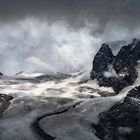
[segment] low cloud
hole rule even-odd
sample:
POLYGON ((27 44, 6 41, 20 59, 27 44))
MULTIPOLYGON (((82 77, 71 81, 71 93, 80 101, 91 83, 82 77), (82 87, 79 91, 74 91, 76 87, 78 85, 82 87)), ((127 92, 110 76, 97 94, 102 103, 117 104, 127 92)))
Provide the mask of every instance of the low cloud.
POLYGON ((0 24, 0 61, 1 65, 0 70, 1 71, 7 74, 13 74, 17 72, 22 70, 28 72, 38 71, 45 72, 64 72, 66 73, 78 71, 91 66, 92 60, 94 55, 100 46, 96 44, 100 43, 100 39, 95 38, 91 35, 89 26, 82 27, 76 30, 70 27, 68 23, 59 21, 50 24, 46 21, 41 23, 39 20, 30 18, 25 20, 14 23, 9 24, 0 24))

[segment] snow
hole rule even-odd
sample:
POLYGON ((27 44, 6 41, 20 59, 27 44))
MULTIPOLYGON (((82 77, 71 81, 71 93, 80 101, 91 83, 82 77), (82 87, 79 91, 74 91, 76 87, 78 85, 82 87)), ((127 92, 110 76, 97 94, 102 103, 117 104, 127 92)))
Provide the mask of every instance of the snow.
POLYGON ((92 90, 97 90, 104 91, 113 92, 113 89, 111 88, 103 87, 99 87, 99 85, 94 81, 83 82, 83 81, 87 81, 89 78, 89 73, 86 72, 81 75, 79 75, 76 77, 71 77, 64 80, 60 82, 52 81, 43 82, 35 83, 34 82, 32 83, 29 81, 30 79, 35 80, 35 79, 32 75, 27 78, 28 77, 22 77, 22 79, 18 79, 17 76, 13 77, 4 76, 0 81, 0 83, 1 93, 13 95, 18 97, 31 96, 29 97, 36 96, 55 97, 62 97, 66 98, 68 97, 76 99, 75 98, 76 95, 81 95, 81 91, 80 93, 79 90, 79 88, 84 87, 82 88, 86 88, 86 93, 84 92, 82 92, 83 95, 95 95, 99 96, 96 91, 93 94, 92 90))
POLYGON ((128 134, 132 132, 134 130, 132 128, 128 127, 120 127, 119 126, 118 131, 120 134, 124 134, 128 133, 128 134))
POLYGON ((89 127, 93 123, 98 123, 99 118, 98 117, 100 113, 107 110, 111 107, 116 103, 122 101, 131 89, 138 85, 140 79, 138 78, 134 84, 122 90, 118 95, 107 97, 101 97, 100 92, 104 92, 104 94, 110 93, 114 92, 112 88, 103 87, 99 87, 95 79, 94 81, 89 80, 89 75, 90 75, 89 71, 83 71, 83 72, 75 74, 71 77, 60 81, 35 82, 31 82, 29 78, 34 79, 36 78, 32 76, 27 77, 27 75, 22 75, 22 79, 18 79, 17 76, 7 77, 9 76, 4 76, 0 81, 0 87, 1 93, 11 95, 15 97, 11 102, 10 107, 5 111, 1 120, 0 121, 0 140, 12 140, 10 139, 18 140, 24 140, 22 139, 31 140, 36 140, 37 138, 33 131, 32 131, 30 126, 34 119, 46 113, 52 112, 66 108, 76 102, 82 101, 82 103, 76 106, 76 108, 70 110, 64 113, 57 115, 52 116, 45 118, 40 121, 40 125, 45 132, 58 138, 55 140, 92 140, 90 139, 98 140, 94 133, 94 130, 89 127), (96 98, 89 98, 93 96, 96 98))
POLYGON ((22 74, 18 74, 17 77, 21 76, 22 77, 29 77, 27 78, 31 77, 35 77, 45 75, 42 73, 20 73, 22 74))

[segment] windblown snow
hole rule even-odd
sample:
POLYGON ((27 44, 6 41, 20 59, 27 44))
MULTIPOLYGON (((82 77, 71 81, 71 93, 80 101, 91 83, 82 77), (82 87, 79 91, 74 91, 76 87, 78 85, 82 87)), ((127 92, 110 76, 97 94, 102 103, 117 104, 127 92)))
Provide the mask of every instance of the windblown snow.
POLYGON ((44 118, 40 121, 40 125, 43 130, 48 134, 54 137, 58 140, 92 140, 90 139, 98 140, 94 133, 94 130, 90 126, 91 123, 98 123, 98 115, 102 112, 107 110, 117 102, 121 101, 134 86, 137 85, 137 82, 133 85, 124 89, 119 95, 114 96, 114 92, 112 88, 99 87, 96 81, 89 80, 90 71, 85 71, 73 74, 69 77, 64 79, 56 79, 49 81, 40 80, 36 77, 44 74, 37 73, 39 74, 21 74, 14 76, 3 76, 0 80, 0 85, 1 93, 11 95, 15 98, 11 102, 11 104, 8 109, 4 112, 2 117, 0 121, 0 140, 12 140, 10 139, 18 140, 37 140, 38 138, 37 134, 34 133, 31 128, 31 125, 36 118, 46 113, 52 112, 56 112, 71 105, 75 102, 81 101, 81 103, 74 108, 69 110, 64 113, 44 118), (107 97, 110 93, 113 96, 107 97))

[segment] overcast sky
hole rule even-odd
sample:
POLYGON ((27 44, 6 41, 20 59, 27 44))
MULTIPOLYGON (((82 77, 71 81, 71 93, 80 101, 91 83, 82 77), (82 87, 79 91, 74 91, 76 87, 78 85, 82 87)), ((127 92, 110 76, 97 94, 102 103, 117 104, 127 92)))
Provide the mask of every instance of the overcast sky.
POLYGON ((1 66, 0 71, 7 73, 15 73, 21 70, 46 71, 63 71, 71 72, 82 69, 86 66, 91 66, 93 58, 102 43, 105 42, 117 40, 125 40, 130 39, 135 37, 140 39, 140 15, 139 17, 140 9, 140 0, 0 0, 0 60, 1 66))
POLYGON ((133 31, 139 28, 140 23, 140 19, 139 15, 140 11, 140 1, 138 0, 0 0, 0 22, 2 23, 20 20, 22 20, 28 17, 40 18, 38 19, 41 20, 46 20, 47 18, 47 22, 53 22, 59 20, 68 22, 72 27, 76 27, 76 28, 85 26, 85 22, 89 22, 93 24, 98 23, 98 26, 96 26, 96 30, 94 30, 94 34, 96 33, 98 34, 103 33, 105 29, 108 24, 113 24, 113 26, 118 26, 126 28, 130 31, 132 30, 133 31))
POLYGON ((132 23, 132 22, 135 23, 139 22, 140 5, 140 1, 138 0, 0 0, 0 16, 1 20, 7 20, 5 19, 13 20, 13 18, 15 18, 19 19, 28 16, 45 17, 49 17, 53 19, 64 18, 68 19, 71 21, 75 22, 75 20, 79 21, 85 18, 92 20, 97 19, 102 21, 113 20, 111 21, 117 20, 121 20, 119 21, 127 22, 129 25, 128 21, 132 23))

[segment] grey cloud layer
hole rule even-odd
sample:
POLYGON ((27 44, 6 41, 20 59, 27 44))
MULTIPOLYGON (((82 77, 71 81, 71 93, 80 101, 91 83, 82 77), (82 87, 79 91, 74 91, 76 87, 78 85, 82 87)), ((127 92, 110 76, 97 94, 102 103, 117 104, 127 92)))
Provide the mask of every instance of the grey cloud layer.
POLYGON ((140 4, 140 0, 0 0, 0 19, 3 20, 18 18, 22 18, 27 16, 48 17, 52 19, 57 19, 64 18, 72 22, 76 23, 86 18, 89 20, 98 20, 105 23, 106 21, 110 20, 112 21, 117 20, 130 23, 134 22, 135 23, 139 23, 140 4))
POLYGON ((140 0, 0 0, 0 60, 1 66, 0 71, 8 74, 12 74, 17 72, 21 70, 28 71, 38 71, 47 72, 51 71, 56 72, 58 71, 63 72, 71 72, 78 71, 87 67, 91 67, 92 61, 95 54, 99 48, 102 42, 110 41, 115 40, 125 40, 136 37, 136 38, 140 38, 140 19, 139 15, 140 11, 140 0))

